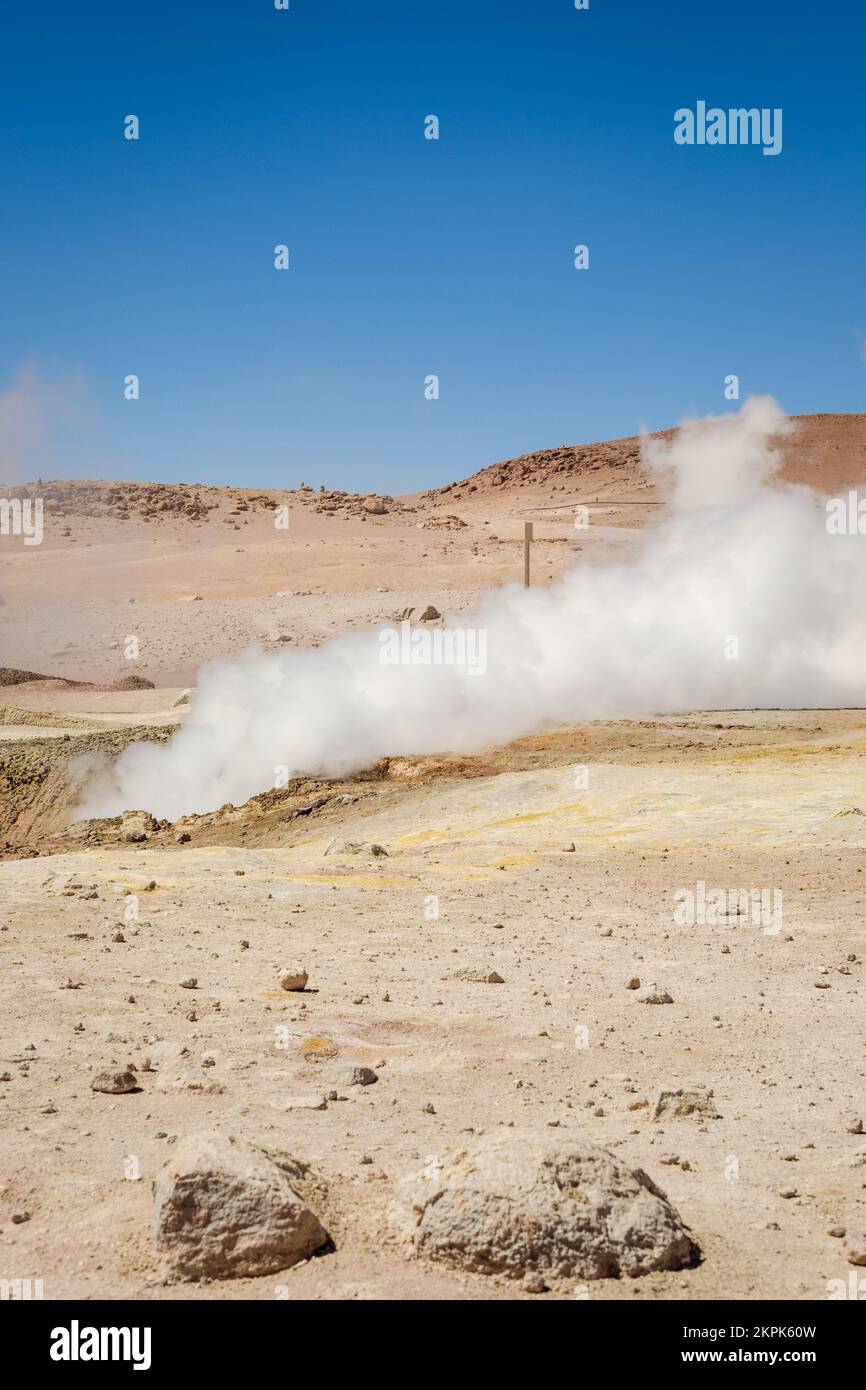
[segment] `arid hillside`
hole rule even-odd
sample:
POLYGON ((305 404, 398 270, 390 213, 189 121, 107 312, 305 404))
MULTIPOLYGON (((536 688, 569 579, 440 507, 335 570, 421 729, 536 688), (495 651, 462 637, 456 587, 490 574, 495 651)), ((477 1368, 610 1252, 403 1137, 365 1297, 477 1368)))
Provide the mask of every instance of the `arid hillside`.
MULTIPOLYGON (((41 496, 45 504, 43 544, 26 547, 16 535, 0 536, 0 665, 76 680, 112 684, 134 676, 167 687, 190 685, 203 661, 260 642, 270 649, 316 645, 335 633, 435 608, 443 613, 464 610, 482 589, 522 580, 523 521, 534 521, 533 584, 550 584, 576 561, 627 559, 654 508, 631 504, 659 499, 640 468, 640 440, 633 438, 547 450, 493 465, 464 480, 425 493, 396 497, 302 488, 292 491, 120 482, 44 481, 5 490, 7 496, 41 496), (573 504, 597 498, 589 530, 575 531, 573 504)), ((786 477, 830 494, 866 478, 866 415, 796 416, 794 435, 780 443, 786 477)))

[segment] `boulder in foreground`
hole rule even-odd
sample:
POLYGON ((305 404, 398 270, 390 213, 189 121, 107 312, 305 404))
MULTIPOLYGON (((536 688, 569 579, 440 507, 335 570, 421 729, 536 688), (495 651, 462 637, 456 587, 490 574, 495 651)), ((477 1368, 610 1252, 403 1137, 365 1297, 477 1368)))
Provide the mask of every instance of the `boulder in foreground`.
POLYGON ((402 1183, 391 1216, 417 1254, 468 1270, 520 1278, 532 1273, 585 1280, 678 1269, 697 1263, 700 1252, 675 1209, 643 1171, 630 1169, 611 1154, 584 1140, 551 1139, 532 1130, 503 1129, 442 1154, 402 1183))
POLYGON ((307 1258, 329 1241, 328 1234, 295 1187, 309 1175, 307 1166, 289 1155, 270 1151, 231 1137, 204 1132, 184 1139, 155 1179, 154 1237, 167 1274, 181 1279, 251 1277, 277 1272, 307 1258))

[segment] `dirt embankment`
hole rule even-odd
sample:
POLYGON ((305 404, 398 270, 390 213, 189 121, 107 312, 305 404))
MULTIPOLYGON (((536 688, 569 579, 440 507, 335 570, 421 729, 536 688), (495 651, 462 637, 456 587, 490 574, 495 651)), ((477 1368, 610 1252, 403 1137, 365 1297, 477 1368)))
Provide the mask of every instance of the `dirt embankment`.
MULTIPOLYGON (((17 740, 0 743, 0 858, 20 858, 51 851, 66 836, 70 815, 87 780, 99 766, 116 757, 128 743, 144 738, 162 742, 170 735, 171 730, 138 727, 103 732, 17 740)), ((38 723, 32 715, 29 719, 16 717, 14 723, 38 723)), ((55 722, 61 726, 66 722, 59 715, 55 722)))
MULTIPOLYGON (((69 823, 86 782, 98 768, 117 756, 128 743, 141 740, 167 741, 174 729, 148 726, 0 742, 0 858, 17 858, 82 849, 103 849, 124 844, 165 849, 226 846, 284 848, 299 844, 312 833, 342 835, 347 819, 361 835, 365 818, 400 800, 416 788, 570 765, 655 765, 679 756, 702 763, 733 755, 749 760, 770 755, 771 749, 798 759, 829 754, 838 739, 863 730, 862 714, 856 711, 748 712, 682 716, 662 720, 598 721, 543 732, 472 756, 445 755, 383 759, 365 771, 339 781, 299 776, 282 788, 261 792, 240 806, 228 804, 208 813, 158 821, 134 806, 124 816, 69 823)), ((0 723, 75 726, 75 719, 0 708, 0 723)))

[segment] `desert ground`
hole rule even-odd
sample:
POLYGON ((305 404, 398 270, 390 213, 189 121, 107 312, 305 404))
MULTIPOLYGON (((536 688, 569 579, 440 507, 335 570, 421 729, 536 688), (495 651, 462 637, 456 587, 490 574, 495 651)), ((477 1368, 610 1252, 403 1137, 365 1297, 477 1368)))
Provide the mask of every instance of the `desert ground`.
MULTIPOLYGON (((199 665, 250 645, 303 647, 410 613, 462 611, 482 589, 522 578, 523 521, 534 520, 533 583, 548 584, 576 560, 627 559, 659 498, 642 472, 635 438, 529 454, 431 492, 398 498, 305 489, 280 493, 179 484, 40 482, 18 492, 46 498, 45 543, 0 538, 0 1279, 41 1278, 46 1298, 455 1299, 823 1299, 866 1260, 866 882, 866 711, 706 711, 558 727, 472 756, 392 757, 343 782, 297 779, 244 804, 166 824, 132 808, 114 820, 74 822, 69 817, 92 760, 140 738, 166 738, 186 718, 199 665), (556 1145, 596 1144, 664 1191, 701 1254, 691 1264, 627 1277, 486 1273, 409 1249, 393 1213, 402 1181, 440 1155, 509 1126, 556 1145), (274 1274, 188 1281, 168 1274, 153 1239, 153 1180, 191 1133, 228 1134, 297 1156, 316 1174, 311 1204, 331 1239, 318 1253, 274 1274), (736 907, 715 920, 681 921, 676 894, 701 885, 781 892, 779 917, 760 923, 736 907), (91 1089, 97 1074, 131 1072, 137 1087, 125 1094, 91 1089), (305 990, 280 988, 287 968, 308 972, 305 990), (575 531, 574 505, 591 502, 592 525, 575 531), (370 1068, 373 1084, 353 1084, 352 1068, 370 1068), (288 507, 288 530, 274 528, 277 506, 288 507)), ((785 476, 829 494, 863 481, 866 416, 803 416, 785 448, 785 476)))

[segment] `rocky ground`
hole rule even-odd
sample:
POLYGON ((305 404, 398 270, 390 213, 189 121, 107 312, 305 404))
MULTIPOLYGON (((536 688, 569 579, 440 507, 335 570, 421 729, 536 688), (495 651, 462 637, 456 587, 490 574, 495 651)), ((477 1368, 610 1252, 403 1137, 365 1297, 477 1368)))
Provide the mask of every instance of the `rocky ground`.
MULTIPOLYGON (((273 650, 414 612, 460 610, 484 587, 522 578, 523 521, 534 519, 533 582, 548 583, 576 559, 628 559, 653 511, 635 439, 532 454, 415 498, 120 483, 32 485, 47 504, 44 545, 0 542, 0 1279, 42 1279, 46 1297, 321 1299, 827 1299, 866 1263, 864 768, 866 719, 861 711, 727 711, 568 726, 465 757, 387 759, 344 782, 305 779, 204 816, 160 823, 134 809, 112 820, 69 824, 81 786, 97 765, 136 738, 165 739, 185 719, 198 664, 257 640, 273 650), (598 496, 589 533, 573 529, 574 504, 598 496), (289 530, 274 527, 275 508, 286 505, 289 530)), ((813 416, 786 447, 786 474, 833 492, 862 477, 866 416, 813 416)))
MULTIPOLYGON (((866 1204, 864 1003, 863 766, 866 730, 860 713, 709 715, 562 730, 469 760, 402 760, 355 784, 294 786, 232 811, 163 828, 138 817, 85 828, 55 852, 2 865, 2 1191, 0 1238, 10 1277, 42 1277, 48 1296, 403 1298, 822 1298, 858 1257, 866 1204), (577 1164, 585 1177, 597 1146, 660 1187, 701 1258, 680 1267, 598 1279, 542 1239, 531 1258, 480 1273, 476 1250, 442 1256, 435 1233, 407 1239, 404 1194, 436 1179, 435 1156, 470 1148, 450 1166, 485 1216, 487 1198, 472 1148, 512 1126, 532 1142, 508 1190, 519 1213, 530 1188, 537 1220, 539 1156, 577 1164), (286 1270, 193 1283, 178 1278, 170 1235, 155 1246, 153 1185, 166 1163, 208 1131, 303 1161, 311 1173, 295 1187, 329 1238, 316 1255, 286 1270), (715 887, 781 889, 782 919, 763 927, 735 907, 718 922, 678 922, 677 889, 715 887), (91 1089, 97 1075, 130 1072, 135 1089, 118 1095, 91 1089), (280 983, 295 966, 309 975, 305 990, 287 992, 280 983), (589 767, 589 787, 575 789, 574 766, 589 767), (357 1068, 376 1075, 371 1085, 352 1083, 357 1068)), ((515 1248, 499 1223, 486 1248, 515 1248)))

